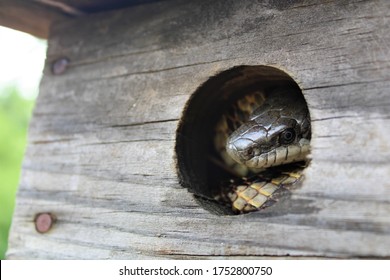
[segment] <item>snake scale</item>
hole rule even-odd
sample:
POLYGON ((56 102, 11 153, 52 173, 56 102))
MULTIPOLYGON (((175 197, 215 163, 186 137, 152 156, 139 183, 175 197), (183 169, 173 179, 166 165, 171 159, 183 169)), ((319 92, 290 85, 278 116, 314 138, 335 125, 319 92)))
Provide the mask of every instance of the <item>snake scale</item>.
POLYGON ((302 173, 309 150, 311 132, 309 112, 302 94, 296 89, 278 89, 267 92, 256 91, 237 99, 223 115, 217 123, 214 140, 214 145, 224 166, 235 177, 222 185, 221 189, 215 197, 217 201, 228 205, 236 213, 245 213, 265 208, 273 204, 278 198, 278 194, 287 189, 301 179, 302 173))

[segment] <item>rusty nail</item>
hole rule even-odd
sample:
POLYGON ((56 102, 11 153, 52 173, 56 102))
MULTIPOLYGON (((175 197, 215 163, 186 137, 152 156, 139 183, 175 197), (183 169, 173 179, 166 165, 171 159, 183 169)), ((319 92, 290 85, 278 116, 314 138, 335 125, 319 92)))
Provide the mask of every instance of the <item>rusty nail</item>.
POLYGON ((45 233, 49 231, 53 225, 56 219, 55 220, 55 216, 50 213, 38 213, 34 219, 35 225, 36 230, 40 233, 45 233))
POLYGON ((53 74, 58 75, 63 74, 66 70, 70 61, 68 58, 64 57, 64 58, 57 59, 57 60, 53 62, 52 66, 52 70, 51 68, 53 74))

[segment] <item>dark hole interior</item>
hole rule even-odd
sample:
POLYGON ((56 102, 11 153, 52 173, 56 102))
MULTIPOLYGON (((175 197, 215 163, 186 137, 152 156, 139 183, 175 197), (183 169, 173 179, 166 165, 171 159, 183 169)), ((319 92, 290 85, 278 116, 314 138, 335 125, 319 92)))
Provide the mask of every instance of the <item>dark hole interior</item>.
POLYGON ((214 198, 220 189, 221 182, 233 176, 220 164, 216 164, 214 159, 220 156, 214 147, 215 128, 220 117, 228 110, 231 104, 244 96, 257 91, 270 92, 278 88, 285 88, 301 91, 296 82, 286 73, 276 68, 267 66, 238 66, 220 73, 212 77, 199 87, 187 102, 181 121, 177 130, 176 143, 177 168, 181 184, 194 195, 201 206, 215 214, 233 214, 229 207, 217 202, 214 198))

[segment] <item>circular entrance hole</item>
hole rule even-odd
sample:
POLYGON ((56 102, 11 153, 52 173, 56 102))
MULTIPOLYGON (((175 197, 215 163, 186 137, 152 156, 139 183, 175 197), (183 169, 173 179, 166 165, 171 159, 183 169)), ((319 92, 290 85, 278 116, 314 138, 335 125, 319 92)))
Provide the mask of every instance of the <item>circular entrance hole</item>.
POLYGON ((193 193, 201 206, 216 214, 240 214, 263 209, 272 205, 292 190, 298 181, 302 180, 301 173, 305 166, 311 134, 310 129, 310 118, 305 100, 297 83, 286 73, 276 68, 267 66, 238 66, 212 77, 199 87, 187 102, 176 136, 176 145, 177 167, 181 185, 193 193), (242 153, 235 154, 226 150, 226 146, 239 146, 249 139, 254 143, 259 132, 267 137, 267 143, 261 143, 262 151, 255 147, 244 152, 257 156, 257 160, 251 160, 252 164, 238 162, 242 153), (227 144, 228 138, 238 127, 251 119, 257 123, 252 136, 242 135, 249 130, 241 128, 239 135, 246 139, 233 145, 227 144), (275 145, 284 146, 282 150, 272 150, 275 145), (281 160, 281 152, 285 158, 290 160, 281 160), (268 149, 266 157, 263 152, 268 149), (263 148, 268 145, 273 147, 263 148), (262 162, 262 167, 257 166, 262 162), (295 158, 291 157, 295 152, 295 158))

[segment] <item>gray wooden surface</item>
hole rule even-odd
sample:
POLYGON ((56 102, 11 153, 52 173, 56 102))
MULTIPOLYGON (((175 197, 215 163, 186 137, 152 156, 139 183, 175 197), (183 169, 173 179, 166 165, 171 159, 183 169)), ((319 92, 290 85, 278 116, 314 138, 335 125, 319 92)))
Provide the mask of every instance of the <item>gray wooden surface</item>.
POLYGON ((272 256, 355 257, 390 257, 390 69, 390 1, 205 1, 199 1, 167 1, 62 22, 53 26, 44 76, 29 133, 29 143, 25 157, 7 257, 11 259, 30 258, 68 259, 223 258, 272 256), (197 204, 192 194, 179 185, 175 164, 175 132, 184 107, 191 94, 211 76, 237 65, 272 65, 286 71, 299 83, 307 100, 312 118, 312 163, 306 170, 303 184, 286 203, 278 204, 278 211, 236 216, 218 216, 210 213, 197 204), (33 219, 38 212, 52 212, 59 220, 48 234, 40 234, 35 231, 33 219), (72 61, 64 75, 54 76, 50 73, 51 62, 64 55, 72 61))

